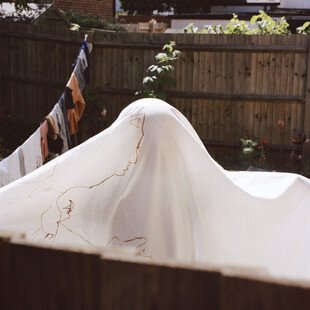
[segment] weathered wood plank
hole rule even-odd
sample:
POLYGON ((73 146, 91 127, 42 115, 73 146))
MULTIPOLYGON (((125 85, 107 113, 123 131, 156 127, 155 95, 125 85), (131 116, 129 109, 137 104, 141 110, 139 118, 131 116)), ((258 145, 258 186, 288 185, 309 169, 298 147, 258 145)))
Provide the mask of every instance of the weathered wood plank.
MULTIPOLYGON (((128 104, 136 98, 132 96, 136 90, 141 88, 143 78, 149 65, 155 63, 154 57, 161 49, 163 45, 171 40, 176 40, 177 46, 183 53, 183 57, 175 64, 176 70, 173 75, 176 79, 176 87, 167 92, 168 98, 180 107, 204 139, 222 140, 224 144, 237 142, 247 129, 252 136, 268 136, 272 143, 290 145, 289 139, 294 130, 308 130, 308 107, 305 103, 308 84, 308 38, 300 35, 282 36, 251 36, 164 34, 136 34, 108 33, 101 31, 92 31, 89 38, 95 44, 91 58, 92 86, 99 89, 105 105, 109 106, 112 112, 108 114, 110 124, 116 117, 120 107, 128 104), (285 122, 285 134, 280 137, 274 129, 275 121, 281 116, 285 122)), ((21 27, 16 25, 3 26, 0 30, 1 48, 5 55, 0 55, 1 81, 1 105, 5 104, 8 110, 18 113, 23 113, 32 107, 40 111, 46 111, 60 95, 65 84, 72 70, 72 65, 84 32, 52 31, 29 25, 21 27)))
MULTIPOLYGON (((308 37, 308 49, 307 70, 307 77, 305 93, 306 93, 306 98, 304 110, 304 120, 303 131, 310 139, 310 41, 308 37)), ((310 160, 310 143, 304 145, 304 160, 309 162, 310 160)))
POLYGON ((28 309, 37 310, 46 309, 50 310, 67 309, 77 310, 132 309, 159 309, 163 310, 178 309, 246 310, 251 309, 271 310, 276 309, 290 310, 297 309, 307 309, 310 303, 310 286, 308 282, 274 279, 253 269, 210 268, 196 264, 186 265, 173 261, 166 262, 138 257, 128 253, 123 253, 102 249, 100 255, 92 249, 85 252, 65 248, 59 249, 44 248, 33 244, 26 243, 20 240, 13 242, 8 238, 0 237, 0 307, 4 310, 11 310, 28 309))

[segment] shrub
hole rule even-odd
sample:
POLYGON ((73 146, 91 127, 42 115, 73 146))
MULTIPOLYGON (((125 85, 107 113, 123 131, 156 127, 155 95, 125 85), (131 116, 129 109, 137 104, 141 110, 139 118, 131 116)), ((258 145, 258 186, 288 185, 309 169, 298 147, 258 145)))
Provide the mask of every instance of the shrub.
POLYGON ((249 30, 248 24, 244 21, 239 20, 237 15, 235 14, 233 14, 233 18, 229 21, 225 28, 224 33, 227 34, 248 34, 249 30))
POLYGON ((170 87, 175 85, 175 79, 171 77, 171 72, 175 70, 171 63, 177 60, 181 56, 181 52, 175 49, 176 43, 172 41, 168 44, 164 45, 163 52, 159 53, 155 56, 157 63, 156 65, 151 65, 147 70, 148 75, 143 79, 143 89, 134 94, 141 97, 156 98, 166 100, 167 97, 165 91, 170 87))
POLYGON ((280 21, 278 22, 273 19, 267 14, 264 11, 260 10, 258 15, 255 15, 251 18, 250 23, 253 24, 257 23, 255 24, 259 27, 254 29, 250 32, 253 34, 261 34, 265 35, 276 34, 288 34, 290 33, 288 29, 289 25, 286 20, 285 17, 281 17, 280 21))
POLYGON ((224 32, 223 27, 220 25, 204 25, 203 29, 200 31, 201 33, 210 34, 223 34, 224 32))
POLYGON ((103 20, 100 16, 95 16, 80 14, 70 11, 66 12, 65 13, 65 17, 71 22, 73 30, 79 30, 79 27, 83 29, 88 28, 92 28, 101 29, 120 32, 122 31, 126 31, 125 27, 121 25, 114 19, 107 20, 103 20))
MULTIPOLYGON (((184 32, 187 33, 227 34, 239 34, 255 35, 288 34, 290 33, 289 29, 289 25, 283 16, 278 22, 272 18, 267 14, 264 11, 260 10, 258 15, 253 15, 250 21, 250 24, 254 24, 258 27, 250 28, 247 22, 242 20, 239 20, 237 15, 234 13, 232 18, 228 23, 224 29, 221 25, 205 25, 202 30, 199 30, 197 26, 196 28, 193 23, 184 28, 184 32)), ((310 33, 310 23, 304 25, 301 31, 310 33)))
POLYGON ((191 23, 186 27, 184 28, 184 32, 187 33, 197 33, 199 32, 199 28, 194 26, 194 25, 195 24, 191 23))

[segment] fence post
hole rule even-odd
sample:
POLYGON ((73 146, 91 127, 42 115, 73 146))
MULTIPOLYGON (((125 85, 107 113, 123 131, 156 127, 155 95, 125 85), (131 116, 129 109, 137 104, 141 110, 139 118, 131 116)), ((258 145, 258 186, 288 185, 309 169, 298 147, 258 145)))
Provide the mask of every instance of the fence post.
POLYGON ((2 237, 0 234, 0 310, 16 310, 23 309, 40 310, 46 308, 51 310, 66 309, 72 309, 79 310, 84 309, 91 310, 95 310, 99 309, 100 278, 99 274, 100 258, 97 252, 85 251, 87 252, 79 252, 64 248, 57 248, 39 247, 38 245, 27 243, 19 238, 15 240, 15 236, 2 237))
MULTIPOLYGON (((304 125, 304 132, 307 136, 307 138, 310 138, 310 40, 308 37, 308 42, 307 47, 308 45, 308 49, 307 56, 308 54, 307 63, 307 75, 306 83, 305 104, 304 125)), ((305 163, 310 162, 310 143, 305 143, 303 147, 303 159, 305 163)))
POLYGON ((9 309, 8 302, 8 288, 6 284, 9 277, 10 265, 9 267, 10 261, 10 251, 9 247, 10 237, 8 236, 4 236, 0 235, 0 289, 0 309, 6 310, 9 309))

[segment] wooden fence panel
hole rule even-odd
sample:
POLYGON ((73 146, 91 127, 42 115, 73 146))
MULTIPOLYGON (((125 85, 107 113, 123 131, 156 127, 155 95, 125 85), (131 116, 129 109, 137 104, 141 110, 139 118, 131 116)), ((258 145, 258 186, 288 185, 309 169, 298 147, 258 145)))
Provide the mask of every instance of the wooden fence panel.
POLYGON ((70 251, 60 250, 54 251, 47 248, 34 247, 24 244, 8 244, 6 241, 0 240, 0 285, 1 289, 0 302, 0 308, 4 310, 15 309, 13 310, 26 309, 38 310, 45 309, 51 310, 62 309, 72 309, 81 310, 83 309, 96 310, 100 309, 98 296, 100 284, 99 269, 99 256, 93 254, 79 253, 70 251))
MULTIPOLYGON (((305 103, 304 116, 303 120, 304 124, 303 128, 304 132, 310 136, 310 77, 309 79, 310 71, 310 42, 308 45, 308 50, 307 69, 307 81, 306 86, 305 103)), ((306 144, 306 146, 304 150, 304 156, 308 156, 305 158, 310 158, 310 144, 306 144)))
POLYGON ((243 310, 252 309, 268 310, 281 309, 285 310, 308 309, 310 304, 310 282, 286 281, 270 278, 266 275, 262 276, 254 270, 209 269, 205 266, 192 264, 191 266, 173 262, 159 262, 153 259, 140 258, 124 252, 121 256, 119 251, 115 252, 111 249, 107 253, 103 248, 99 255, 99 249, 80 252, 67 249, 54 249, 42 247, 19 240, 12 241, 8 238, 0 237, 0 308, 4 310, 12 310, 26 309, 39 310, 43 309, 54 310, 62 309, 85 310, 154 309, 160 310, 181 309, 243 310))
POLYGON ((225 276, 221 278, 221 305, 220 309, 224 310, 242 310, 255 309, 274 310, 279 309, 283 310, 308 308, 310 304, 310 297, 308 289, 302 285, 299 286, 295 283, 290 283, 271 281, 272 282, 253 277, 225 276))
MULTIPOLYGON (((243 138, 248 137, 257 139, 266 138, 270 144, 285 147, 291 147, 290 138, 297 132, 305 131, 308 135, 310 114, 308 89, 309 69, 309 40, 307 36, 298 35, 282 36, 273 35, 268 36, 216 35, 182 34, 112 33, 100 31, 88 31, 89 38, 94 47, 91 56, 91 86, 102 94, 102 104, 108 107, 108 124, 113 122, 121 109, 135 99, 134 93, 141 88, 143 78, 149 65, 155 62, 154 58, 165 43, 174 39, 183 56, 177 61, 173 75, 176 80, 176 87, 168 91, 168 101, 181 110, 193 125, 204 142, 227 145, 236 144, 243 138), (285 126, 282 132, 276 129, 276 120, 284 120, 285 126)), ((1 91, 0 106, 7 112, 32 114, 39 119, 45 116, 58 99, 72 70, 72 64, 77 54, 78 47, 83 37, 83 33, 60 30, 43 29, 35 26, 5 24, 0 28, 1 48, 0 60, 1 76, 1 91)))

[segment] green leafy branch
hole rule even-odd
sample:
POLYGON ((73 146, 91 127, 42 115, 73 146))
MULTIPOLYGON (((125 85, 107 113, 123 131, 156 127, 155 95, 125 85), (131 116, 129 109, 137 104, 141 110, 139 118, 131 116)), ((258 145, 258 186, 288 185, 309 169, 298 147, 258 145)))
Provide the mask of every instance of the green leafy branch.
POLYGON ((250 23, 253 24, 257 24, 258 28, 252 30, 250 34, 268 34, 266 35, 273 34, 288 34, 290 33, 288 29, 289 25, 286 20, 285 17, 281 17, 280 21, 278 22, 272 18, 262 10, 260 10, 258 15, 255 15, 251 18, 250 23))
POLYGON ((248 34, 249 32, 249 28, 248 24, 244 21, 238 19, 238 15, 234 14, 233 13, 233 18, 230 20, 226 26, 225 30, 223 32, 226 34, 248 34))
POLYGON ((303 25, 297 28, 296 27, 297 33, 302 34, 306 34, 306 35, 310 34, 310 22, 305 22, 303 25))
POLYGON ((156 98, 164 100, 168 99, 165 91, 176 84, 175 79, 170 75, 174 70, 174 66, 171 64, 175 61, 181 56, 181 52, 175 48, 176 44, 173 40, 168 44, 164 45, 163 52, 159 53, 155 56, 157 63, 148 67, 147 71, 148 75, 143 78, 142 87, 143 89, 135 93, 135 95, 145 98, 156 98))

